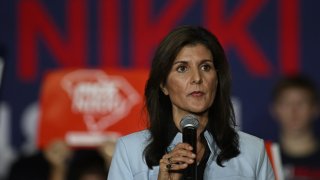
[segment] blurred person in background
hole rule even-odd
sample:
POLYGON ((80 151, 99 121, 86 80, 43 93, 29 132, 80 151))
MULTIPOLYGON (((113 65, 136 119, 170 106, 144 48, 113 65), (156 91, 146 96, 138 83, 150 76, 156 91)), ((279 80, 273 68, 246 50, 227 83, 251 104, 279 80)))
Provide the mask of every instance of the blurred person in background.
POLYGON ((108 140, 101 144, 98 148, 99 153, 104 157, 106 164, 106 165, 109 170, 110 164, 111 166, 112 157, 114 153, 116 142, 115 140, 108 140))
POLYGON ((68 166, 68 162, 72 155, 72 151, 63 140, 58 140, 53 142, 47 147, 42 151, 40 150, 28 156, 24 156, 19 158, 12 166, 10 170, 8 180, 23 180, 27 179, 38 180, 64 180, 68 166))
POLYGON ((105 180, 107 175, 108 169, 106 162, 104 158, 97 149, 93 148, 89 149, 80 149, 75 152, 71 160, 70 161, 67 175, 66 179, 69 180, 105 180))
POLYGON ((33 154, 19 158, 12 166, 7 180, 78 180, 102 180, 108 175, 108 171, 115 144, 116 143, 108 141, 97 147, 85 148, 79 148, 73 149, 66 144, 63 140, 56 140, 48 145, 44 150, 39 150, 33 154))
POLYGON ((281 153, 281 159, 283 164, 285 179, 320 179, 320 147, 319 140, 315 134, 314 129, 314 123, 319 117, 319 97, 316 86, 311 80, 303 76, 292 76, 283 79, 278 82, 274 88, 272 96, 272 101, 271 113, 276 121, 278 122, 280 128, 279 137, 279 141, 281 153))

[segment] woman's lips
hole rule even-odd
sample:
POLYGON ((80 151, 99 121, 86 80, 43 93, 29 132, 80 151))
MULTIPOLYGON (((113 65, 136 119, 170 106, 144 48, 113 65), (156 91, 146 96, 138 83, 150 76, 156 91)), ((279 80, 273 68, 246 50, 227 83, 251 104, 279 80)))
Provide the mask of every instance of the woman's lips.
POLYGON ((199 97, 204 95, 204 93, 200 91, 195 91, 190 94, 194 97, 199 97))

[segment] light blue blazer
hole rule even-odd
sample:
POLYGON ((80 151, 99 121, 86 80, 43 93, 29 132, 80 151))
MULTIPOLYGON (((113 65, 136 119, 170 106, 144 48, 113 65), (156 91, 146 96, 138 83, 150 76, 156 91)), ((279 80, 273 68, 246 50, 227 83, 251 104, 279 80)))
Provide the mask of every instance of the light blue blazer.
MULTIPOLYGON (((211 134, 207 130, 204 134, 206 140, 209 146, 211 153, 204 172, 204 180, 218 179, 221 180, 274 180, 274 174, 265 150, 264 142, 263 140, 248 134, 239 131, 239 140, 240 154, 236 157, 229 160, 223 163, 224 167, 217 166, 216 159, 219 150, 211 134)), ((149 130, 143 130, 120 138, 117 142, 110 169, 109 170, 108 180, 157 180, 159 170, 159 166, 154 166, 153 169, 149 169, 145 161, 143 154, 144 149, 148 143, 148 139, 150 136, 149 130)), ((178 132, 171 144, 168 148, 173 148, 177 143, 182 142, 182 134, 178 132)))

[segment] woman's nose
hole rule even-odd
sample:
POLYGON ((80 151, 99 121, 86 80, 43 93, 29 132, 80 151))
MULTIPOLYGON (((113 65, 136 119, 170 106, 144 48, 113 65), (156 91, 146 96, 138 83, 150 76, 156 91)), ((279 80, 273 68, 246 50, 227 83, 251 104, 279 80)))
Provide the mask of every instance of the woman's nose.
POLYGON ((192 75, 191 79, 192 77, 191 82, 193 84, 198 84, 202 83, 202 79, 201 72, 197 69, 195 70, 192 71, 192 75))

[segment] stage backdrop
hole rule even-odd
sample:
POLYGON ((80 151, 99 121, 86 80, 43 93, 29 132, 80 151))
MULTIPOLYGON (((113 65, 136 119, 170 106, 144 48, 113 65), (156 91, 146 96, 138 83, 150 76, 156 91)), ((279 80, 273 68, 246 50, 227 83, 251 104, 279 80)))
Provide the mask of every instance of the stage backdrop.
POLYGON ((47 73, 56 70, 68 68, 93 69, 148 69, 155 48, 159 42, 170 30, 180 25, 200 25, 205 27, 216 34, 225 48, 232 69, 233 85, 232 93, 239 124, 242 130, 266 139, 275 139, 277 130, 276 124, 269 114, 268 108, 272 86, 281 76, 296 73, 303 73, 309 75, 320 85, 319 60, 320 38, 320 1, 280 0, 152 0, 7 0, 0 0, 0 33, 1 55, 5 62, 5 66, 1 86, 1 149, 10 149, 18 153, 22 151, 30 151, 34 148, 37 137, 39 121, 39 101, 41 88, 47 73))

